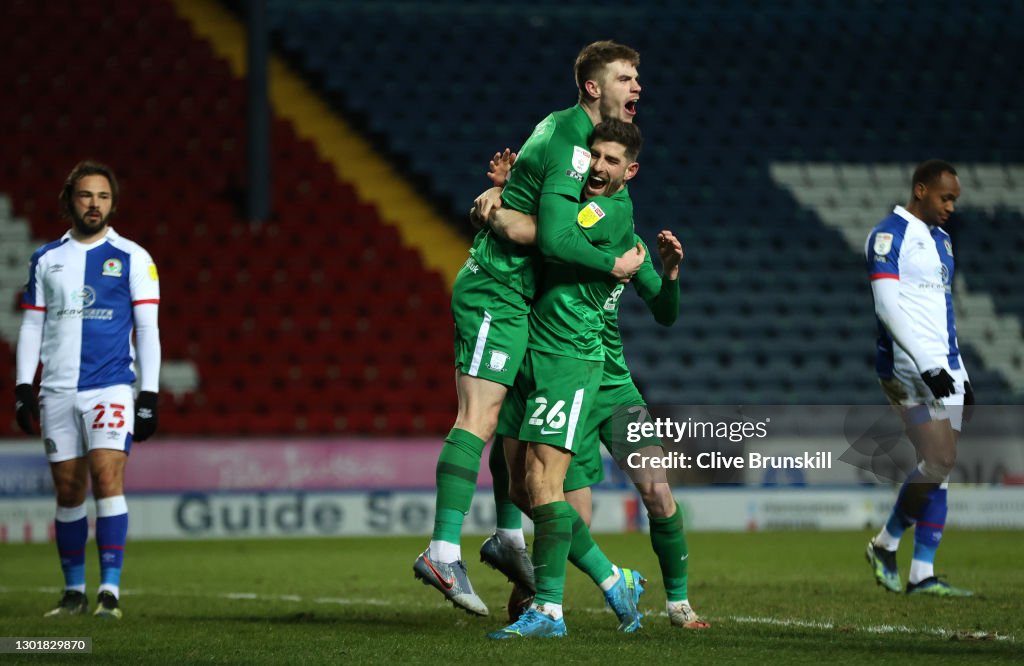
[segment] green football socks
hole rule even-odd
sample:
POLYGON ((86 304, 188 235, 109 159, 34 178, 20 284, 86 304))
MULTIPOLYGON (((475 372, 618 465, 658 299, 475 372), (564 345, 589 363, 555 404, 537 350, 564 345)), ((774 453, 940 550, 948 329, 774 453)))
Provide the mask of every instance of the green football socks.
POLYGON ((509 499, 509 475, 501 435, 496 435, 490 449, 489 466, 493 482, 493 492, 496 509, 496 527, 500 530, 522 530, 522 511, 509 499))
POLYGON ((437 489, 434 526, 432 540, 460 544, 461 529, 465 518, 470 509, 475 490, 483 449, 485 445, 484 441, 467 431, 454 427, 449 433, 439 456, 436 471, 436 481, 437 489))
POLYGON ((534 601, 534 605, 554 604, 561 605, 563 600, 567 560, 572 539, 574 510, 566 501, 560 501, 534 507, 533 514, 535 537, 533 556, 537 592, 534 601))
POLYGON ((575 510, 570 507, 572 514, 572 538, 568 558, 571 563, 591 578, 598 586, 616 574, 612 563, 594 541, 586 524, 575 510))
POLYGON ((686 600, 688 596, 687 584, 688 570, 688 546, 683 528, 682 511, 676 503, 676 510, 672 516, 665 518, 650 517, 650 537, 653 548, 659 559, 667 597, 670 602, 686 600))

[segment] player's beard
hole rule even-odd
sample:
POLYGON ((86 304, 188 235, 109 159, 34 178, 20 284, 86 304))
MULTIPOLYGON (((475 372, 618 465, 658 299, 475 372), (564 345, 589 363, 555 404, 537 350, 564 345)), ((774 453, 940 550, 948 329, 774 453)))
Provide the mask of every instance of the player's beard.
MULTIPOLYGON (((102 215, 97 219, 91 220, 76 213, 72 215, 72 223, 76 231, 85 236, 90 236, 98 233, 104 230, 107 226, 110 214, 102 215)), ((85 213, 98 212, 89 210, 85 213)))

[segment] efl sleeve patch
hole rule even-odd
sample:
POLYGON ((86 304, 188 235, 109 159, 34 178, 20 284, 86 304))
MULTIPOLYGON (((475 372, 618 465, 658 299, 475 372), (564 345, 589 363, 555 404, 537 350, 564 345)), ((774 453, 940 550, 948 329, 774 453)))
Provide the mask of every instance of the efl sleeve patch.
POLYGON ((578 223, 582 228, 587 229, 592 227, 606 215, 606 214, 596 202, 589 202, 579 213, 577 219, 578 223))
POLYGON ((148 268, 149 276, 151 280, 155 281, 159 280, 157 268, 155 264, 151 263, 148 268))
POLYGON ((573 146, 572 167, 578 174, 584 174, 589 171, 591 163, 591 152, 585 148, 578 146, 573 146))
POLYGON ((875 237, 873 246, 873 250, 876 255, 885 255, 889 253, 892 247, 893 239, 893 233, 878 232, 875 237))

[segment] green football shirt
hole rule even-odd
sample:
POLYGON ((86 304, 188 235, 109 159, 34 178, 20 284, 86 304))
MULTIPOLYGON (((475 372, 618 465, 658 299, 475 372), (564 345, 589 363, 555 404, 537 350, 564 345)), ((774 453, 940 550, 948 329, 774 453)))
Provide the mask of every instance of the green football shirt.
MULTIPOLYGON (((577 106, 550 114, 538 124, 520 150, 502 194, 504 205, 522 213, 537 216, 541 195, 551 193, 560 194, 577 201, 590 168, 589 138, 593 130, 593 124, 581 106, 577 106)), ((490 275, 528 298, 534 297, 537 280, 534 259, 538 254, 536 247, 521 245, 502 239, 488 230, 483 230, 477 234, 470 252, 477 263, 490 275)))
MULTIPOLYGON (((672 325, 678 316, 679 306, 679 289, 677 280, 669 281, 662 278, 654 267, 649 249, 644 245, 646 254, 644 262, 631 282, 640 296, 645 301, 659 323, 665 325, 672 325)), ((601 337, 604 350, 604 371, 601 386, 615 386, 630 383, 632 378, 624 357, 623 345, 618 324, 619 300, 626 284, 617 284, 604 306, 605 325, 601 332, 601 337)), ((643 243, 639 236, 634 235, 634 243, 638 242, 643 243)))
MULTIPOLYGON (((602 330, 606 327, 604 309, 612 294, 619 285, 618 281, 605 273, 550 260, 545 262, 543 287, 531 310, 529 348, 554 354, 587 360, 603 360, 602 330)), ((577 225, 591 245, 620 256, 634 245, 633 208, 628 189, 624 188, 610 197, 595 197, 580 207, 577 217, 577 225)))

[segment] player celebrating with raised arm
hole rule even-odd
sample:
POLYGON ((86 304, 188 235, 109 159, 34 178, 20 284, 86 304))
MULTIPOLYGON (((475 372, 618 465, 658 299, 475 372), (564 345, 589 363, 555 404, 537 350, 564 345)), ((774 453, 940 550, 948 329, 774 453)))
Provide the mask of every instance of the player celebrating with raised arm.
MULTIPOLYGON (((534 564, 537 595, 532 606, 514 624, 488 635, 493 638, 565 636, 566 630, 562 609, 566 563, 574 543, 584 552, 593 551, 605 564, 600 584, 620 621, 619 629, 628 633, 639 629, 641 616, 635 605, 643 587, 640 573, 615 567, 596 548, 586 527, 564 497, 561 487, 571 458, 582 446, 598 444, 582 440, 582 434, 602 380, 604 358, 601 334, 605 324, 602 308, 620 286, 619 281, 603 273, 550 260, 545 263, 543 287, 531 311, 528 349, 519 378, 503 406, 498 433, 511 435, 510 424, 519 423, 518 440, 528 443, 523 464, 530 511, 535 527, 534 564)), ((584 190, 588 203, 577 213, 577 225, 588 242, 617 251, 634 246, 633 209, 625 184, 637 173, 641 136, 635 125, 609 119, 596 126, 590 145, 594 160, 584 190)), ((521 469, 509 465, 513 478, 524 476, 521 469)))
MULTIPOLYGON (((646 438, 634 445, 627 444, 620 429, 625 419, 649 418, 646 403, 634 383, 625 361, 618 323, 619 299, 625 285, 618 285, 604 305, 605 326, 602 331, 604 368, 600 391, 584 431, 583 442, 587 442, 572 459, 563 484, 566 500, 579 514, 579 520, 589 527, 592 509, 591 487, 601 481, 604 476, 598 441, 603 442, 615 459, 621 461, 633 450, 652 456, 664 455, 660 439, 646 438)), ((661 566, 667 597, 667 610, 671 625, 691 629, 703 629, 711 626, 696 614, 688 599, 688 550, 681 513, 662 469, 659 476, 649 472, 633 480, 649 513, 651 543, 661 566)), ((657 236, 657 249, 663 265, 663 274, 659 276, 648 255, 632 283, 660 325, 671 326, 679 315, 679 266, 683 257, 683 248, 671 231, 663 230, 657 236)), ((527 244, 535 242, 536 224, 533 218, 502 208, 498 196, 509 164, 517 157, 507 151, 494 157, 489 175, 497 186, 477 198, 473 213, 499 235, 527 244)), ((514 621, 534 593, 533 581, 523 585, 516 560, 498 559, 482 549, 481 557, 516 583, 508 605, 514 621)), ((569 561, 600 583, 610 563, 597 549, 583 552, 587 542, 575 543, 580 526, 574 523, 574 542, 570 548, 569 561)), ((497 441, 490 459, 500 525, 502 499, 510 494, 500 488, 501 480, 511 476, 497 441)), ((509 447, 510 464, 518 469, 512 478, 522 481, 523 452, 516 438, 517 429, 508 427, 503 418, 498 431, 509 447)), ((521 482, 510 488, 515 504, 529 512, 529 502, 521 482)), ((487 543, 500 538, 496 533, 487 543)))
POLYGON ((108 224, 118 205, 119 189, 113 170, 101 164, 87 161, 79 163, 68 176, 59 197, 62 213, 70 219, 71 229, 59 240, 42 246, 32 255, 22 306, 24 313, 17 346, 16 415, 21 429, 33 436, 38 421, 54 481, 57 505, 55 523, 56 540, 66 588, 57 607, 45 614, 50 617, 86 614, 85 548, 88 536, 86 496, 90 478, 96 503, 96 540, 99 552, 101 579, 94 616, 120 618, 119 589, 128 525, 128 512, 123 489, 125 464, 132 442, 146 440, 157 428, 157 397, 161 356, 158 325, 159 281, 153 258, 140 246, 116 233, 108 224), (31 385, 41 359, 43 369, 38 403, 31 385), (136 348, 140 370, 138 401, 133 395, 136 348))
MULTIPOLYGON (((528 317, 536 286, 534 259, 537 251, 499 238, 484 229, 476 237, 467 262, 459 272, 453 289, 452 306, 455 328, 456 385, 459 403, 457 419, 441 450, 436 469, 437 491, 434 526, 430 546, 413 563, 416 577, 438 589, 457 606, 473 614, 488 615, 487 607, 472 589, 461 554, 460 537, 462 524, 471 504, 484 444, 494 433, 501 405, 520 368, 526 349, 528 317)), ((538 217, 538 246, 543 255, 620 279, 634 275, 644 258, 633 247, 616 256, 591 245, 576 228, 579 194, 590 166, 589 137, 595 124, 608 117, 631 123, 641 89, 637 79, 638 54, 631 48, 608 41, 593 43, 581 50, 574 67, 580 98, 576 106, 550 115, 539 123, 522 148, 504 195, 506 206, 538 217)))
POLYGON ((970 592, 953 587, 935 576, 933 563, 946 520, 948 476, 954 467, 958 435, 969 414, 963 408, 974 404, 974 397, 958 347, 951 289, 954 271, 953 250, 949 234, 943 229, 960 195, 960 183, 952 164, 932 159, 919 165, 913 175, 911 199, 906 208, 899 206, 873 229, 866 242, 865 251, 879 327, 877 359, 878 375, 887 399, 901 415, 920 462, 903 483, 890 516, 878 535, 867 546, 866 555, 878 584, 895 593, 902 589, 895 556, 903 532, 915 523, 915 548, 905 593, 944 596, 971 596, 970 592))

